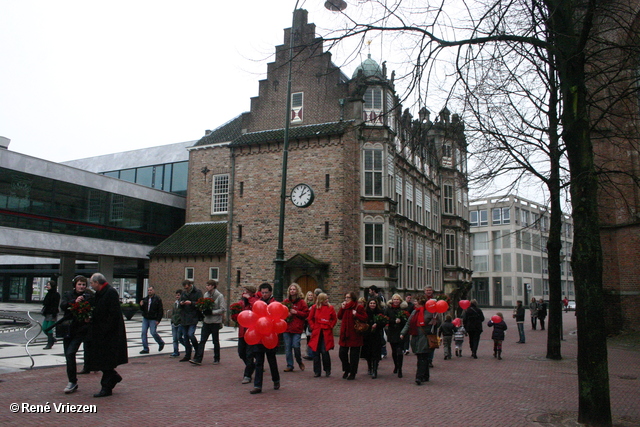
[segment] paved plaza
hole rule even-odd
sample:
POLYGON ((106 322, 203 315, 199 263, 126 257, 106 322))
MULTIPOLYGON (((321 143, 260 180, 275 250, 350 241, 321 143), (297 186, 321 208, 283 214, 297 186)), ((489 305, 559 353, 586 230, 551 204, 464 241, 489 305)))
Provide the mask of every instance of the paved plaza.
MULTIPOLYGON (((463 357, 444 361, 442 348, 436 352, 430 382, 417 387, 413 380, 416 362, 415 355, 405 356, 404 378, 400 379, 392 374, 393 364, 389 357, 381 361, 378 379, 371 379, 366 373, 366 362, 362 359, 356 381, 345 381, 341 377, 337 348, 331 351, 333 373, 331 377, 314 378, 310 360, 305 371, 284 372, 284 355, 277 355, 282 385, 280 390, 273 390, 267 367, 262 394, 250 395, 252 384, 241 385, 243 365, 236 352, 236 329, 227 326, 221 331, 222 349, 220 365, 213 365, 212 344, 208 343, 202 367, 169 358, 171 350, 169 321, 162 322, 158 330, 168 344, 161 354, 150 336, 150 355, 141 355, 140 315, 126 322, 130 362, 117 369, 124 379, 114 390, 113 396, 97 399, 91 396, 99 390, 100 373, 79 376, 79 391, 69 395, 62 393, 67 381, 61 344, 56 344, 52 350, 42 350, 46 340, 42 337, 29 347, 35 366, 29 370, 32 360, 26 353, 24 331, 0 332, 0 425, 77 425, 106 426, 138 424, 248 426, 518 426, 577 426, 578 396, 576 355, 577 341, 574 312, 563 314, 564 324, 563 361, 546 360, 546 332, 526 327, 526 344, 517 344, 517 328, 512 318, 506 319, 509 328, 503 348, 503 360, 493 359, 489 328, 485 326, 477 359, 471 359, 466 341, 463 357), (83 408, 90 413, 67 413, 77 405, 95 405, 83 408), (18 404, 18 412, 12 412, 11 406, 18 404)), ((609 343, 611 403, 615 426, 640 426, 640 352, 636 344, 615 340, 609 343)), ((0 311, 25 312, 25 305, 0 304, 0 311)), ((489 318, 498 310, 485 310, 485 317, 489 318)), ((40 307, 32 304, 29 309, 38 312, 40 307)))

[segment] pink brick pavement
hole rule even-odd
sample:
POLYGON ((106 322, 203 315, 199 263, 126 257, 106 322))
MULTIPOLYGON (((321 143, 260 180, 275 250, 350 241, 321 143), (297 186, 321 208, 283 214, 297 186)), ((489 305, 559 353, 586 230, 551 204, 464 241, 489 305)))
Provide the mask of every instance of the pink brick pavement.
MULTIPOLYGON (((575 318, 572 312, 564 314, 565 340, 562 345, 563 361, 546 360, 546 332, 534 331, 526 324, 527 344, 517 344, 516 324, 509 318, 502 362, 493 358, 489 327, 485 327, 477 360, 472 359, 465 341, 465 357, 444 361, 442 349, 436 352, 430 382, 420 386, 413 384, 416 356, 405 357, 404 378, 399 379, 392 373, 393 365, 391 359, 384 359, 380 364, 379 378, 374 380, 365 374, 366 362, 362 359, 357 381, 346 381, 341 378, 337 349, 332 350, 333 376, 314 379, 310 361, 305 372, 281 373, 282 388, 274 391, 266 369, 263 394, 249 395, 252 384, 242 385, 242 364, 234 348, 222 349, 222 364, 212 366, 210 344, 205 354, 206 364, 196 366, 170 358, 167 354, 129 359, 130 363, 117 369, 125 380, 114 389, 114 396, 98 399, 91 396, 99 390, 99 374, 80 376, 78 393, 65 395, 62 391, 67 382, 64 367, 37 369, 0 375, 0 425, 78 425, 107 426, 141 424, 248 426, 312 426, 317 425, 340 426, 577 426, 578 401, 575 318), (45 405, 54 403, 95 404, 97 413, 84 414, 40 413, 10 413, 10 403, 45 405)), ((640 354, 637 350, 609 345, 611 399, 614 422, 621 426, 640 426, 639 380, 640 354)), ((279 370, 285 368, 284 355, 278 355, 279 370)), ((496 312, 487 310, 487 319, 496 312)))

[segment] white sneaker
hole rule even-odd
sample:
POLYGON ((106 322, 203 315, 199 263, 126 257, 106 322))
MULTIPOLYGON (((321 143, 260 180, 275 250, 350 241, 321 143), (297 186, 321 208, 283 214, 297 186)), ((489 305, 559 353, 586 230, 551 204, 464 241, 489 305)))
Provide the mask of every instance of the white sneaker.
POLYGON ((251 382, 251 378, 249 377, 244 377, 242 383, 242 384, 246 384, 251 382))
POLYGON ((65 388, 64 391, 65 394, 69 394, 74 392, 77 391, 78 387, 78 384, 76 383, 69 382, 65 388))

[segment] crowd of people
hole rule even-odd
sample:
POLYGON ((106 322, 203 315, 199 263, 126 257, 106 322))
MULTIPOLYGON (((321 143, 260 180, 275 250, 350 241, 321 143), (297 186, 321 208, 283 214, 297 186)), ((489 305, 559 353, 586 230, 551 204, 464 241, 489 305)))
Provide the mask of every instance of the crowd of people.
MULTIPOLYGON (((451 346, 455 346, 455 357, 462 357, 464 340, 468 337, 471 358, 476 359, 485 317, 475 300, 470 301, 461 318, 453 319, 450 314, 440 314, 428 309, 428 301, 435 299, 434 290, 430 285, 419 296, 393 294, 388 302, 376 286, 370 286, 366 298, 351 292, 344 293, 344 300, 335 307, 329 302, 329 296, 320 289, 304 294, 300 286, 293 282, 287 289, 284 304, 289 311, 283 336, 286 366, 282 372, 305 371, 304 359, 312 361, 313 377, 332 376, 331 350, 335 347, 334 329, 339 319, 338 354, 343 379, 355 381, 361 359, 365 359, 368 377, 377 379, 380 360, 386 356, 389 342, 394 366, 393 374, 402 379, 405 369, 404 360, 410 349, 416 356, 415 383, 419 385, 429 381, 435 350, 442 345, 445 361, 453 357, 451 346), (302 333, 306 336, 307 347, 303 354, 301 346, 302 333)), ((48 292, 43 302, 44 330, 48 338, 46 350, 56 342, 54 334, 63 338, 68 380, 64 393, 74 393, 78 388, 78 374, 102 371, 101 389, 94 397, 109 396, 122 378, 114 368, 128 361, 125 329, 117 291, 109 285, 102 274, 96 273, 89 279, 81 275, 73 279, 73 289, 60 296, 53 281, 47 284, 48 292), (76 354, 83 343, 85 348, 84 369, 77 373, 76 354), (58 308, 64 313, 62 319, 57 320, 58 308)), ((226 319, 227 305, 216 280, 208 280, 204 294, 188 279, 176 291, 171 313, 172 349, 171 357, 180 358, 180 346, 184 346, 184 355, 179 361, 202 365, 206 343, 211 339, 213 343, 213 364, 220 364, 220 343, 219 332, 226 319), (198 322, 202 322, 199 342, 196 336, 198 322)), ((242 384, 254 383, 250 394, 262 393, 265 359, 268 364, 274 389, 280 389, 280 377, 275 348, 268 348, 262 343, 249 343, 244 339, 248 329, 238 324, 238 355, 244 364, 242 384)), ((147 296, 140 301, 142 316, 142 354, 149 354, 148 331, 162 352, 165 343, 156 330, 163 317, 163 302, 150 285, 147 296)), ((274 301, 272 285, 263 282, 260 286, 245 285, 240 301, 232 305, 231 320, 236 321, 242 311, 251 310, 258 300, 268 304, 274 301)), ((502 345, 507 327, 502 313, 498 313, 486 323, 492 329, 493 357, 502 360, 502 345)), ((532 299, 529 307, 534 330, 538 320, 543 331, 547 312, 545 301, 532 299)), ((519 343, 525 343, 524 326, 525 310, 521 300, 513 311, 520 337, 519 343)))

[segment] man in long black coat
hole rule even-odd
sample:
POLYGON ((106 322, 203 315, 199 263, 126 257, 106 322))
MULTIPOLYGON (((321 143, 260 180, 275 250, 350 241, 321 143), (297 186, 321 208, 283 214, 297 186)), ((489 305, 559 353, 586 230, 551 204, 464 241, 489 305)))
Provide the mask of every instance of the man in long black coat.
POLYGON ((90 283, 95 293, 92 317, 86 341, 86 356, 85 369, 93 371, 99 370, 103 372, 101 383, 102 388, 94 397, 111 396, 113 388, 123 379, 114 369, 119 365, 128 363, 128 356, 125 327, 120 305, 118 292, 108 284, 105 277, 100 273, 96 273, 91 276, 90 283))

